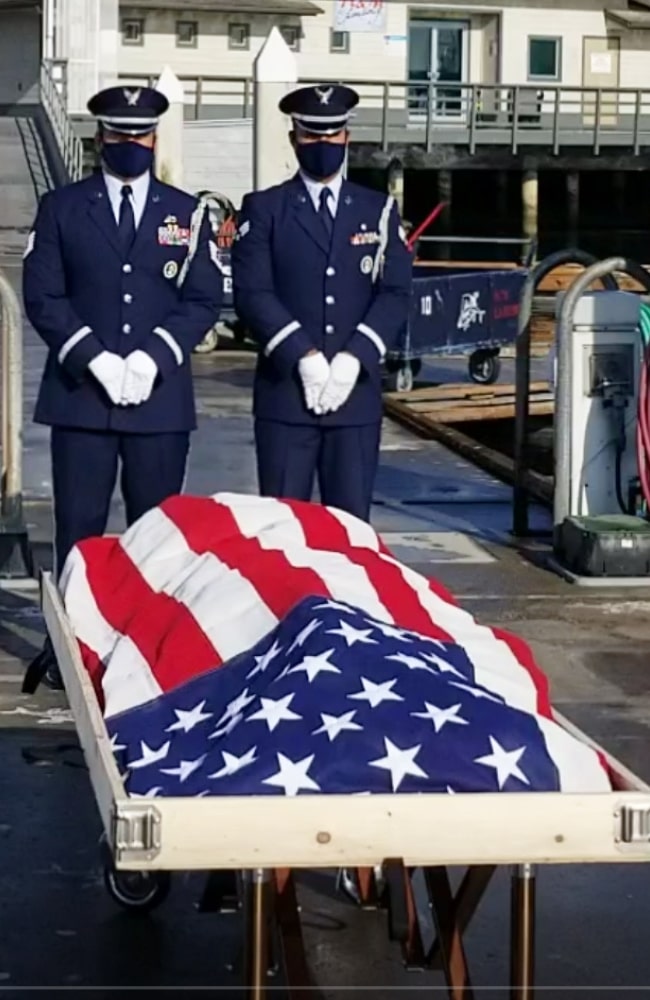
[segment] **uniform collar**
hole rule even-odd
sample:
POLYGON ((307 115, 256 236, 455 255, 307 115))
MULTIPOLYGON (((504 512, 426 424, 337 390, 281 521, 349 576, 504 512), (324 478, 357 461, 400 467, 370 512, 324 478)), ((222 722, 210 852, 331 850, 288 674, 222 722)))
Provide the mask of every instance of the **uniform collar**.
POLYGON ((343 179, 343 174, 341 170, 334 178, 327 182, 327 184, 310 177, 300 170, 299 175, 308 192, 316 210, 318 211, 320 206, 320 193, 326 187, 331 191, 333 203, 332 208, 335 212, 338 205, 343 179))
POLYGON ((151 179, 150 173, 148 172, 135 179, 127 181, 118 178, 104 170, 102 170, 103 177, 111 202, 119 204, 121 197, 121 192, 124 185, 128 183, 132 190, 132 198, 134 203, 134 207, 138 208, 142 211, 146 203, 151 179))

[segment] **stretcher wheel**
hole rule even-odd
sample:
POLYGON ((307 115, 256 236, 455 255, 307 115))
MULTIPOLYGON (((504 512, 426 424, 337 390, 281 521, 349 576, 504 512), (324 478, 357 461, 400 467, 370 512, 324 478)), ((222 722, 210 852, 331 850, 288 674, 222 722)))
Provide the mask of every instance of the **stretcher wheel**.
POLYGON ((490 385, 497 381, 499 377, 501 369, 501 361, 498 355, 498 351, 494 352, 485 350, 479 350, 470 355, 468 368, 471 379, 478 384, 490 385))
POLYGON ((166 871, 122 871, 116 869, 104 835, 100 842, 100 849, 103 865, 103 879, 107 892, 116 903, 126 909, 142 912, 150 912, 165 901, 171 889, 171 874, 166 871))
POLYGON ((112 864, 106 864, 104 868, 104 883, 109 894, 113 900, 125 909, 143 912, 149 912, 156 908, 166 900, 171 887, 171 878, 169 873, 155 871, 149 872, 117 871, 112 864))

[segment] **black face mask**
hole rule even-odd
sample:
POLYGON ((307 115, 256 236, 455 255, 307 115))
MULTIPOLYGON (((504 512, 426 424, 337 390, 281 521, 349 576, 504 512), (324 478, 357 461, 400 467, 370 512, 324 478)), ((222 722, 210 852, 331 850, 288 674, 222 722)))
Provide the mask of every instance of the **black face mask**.
POLYGON ((119 177, 124 178, 136 178, 152 170, 154 150, 133 142, 127 141, 115 143, 103 143, 101 152, 103 160, 111 171, 119 177))
POLYGON ((321 180, 333 176, 338 173, 344 162, 346 148, 345 144, 333 143, 321 140, 312 143, 296 144, 295 149, 297 158, 300 165, 305 172, 316 180, 321 180))

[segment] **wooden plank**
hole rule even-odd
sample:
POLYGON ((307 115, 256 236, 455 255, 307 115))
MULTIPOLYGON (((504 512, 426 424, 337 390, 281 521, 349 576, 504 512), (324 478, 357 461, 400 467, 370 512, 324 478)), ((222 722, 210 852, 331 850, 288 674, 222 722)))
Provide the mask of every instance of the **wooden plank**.
MULTIPOLYGON (((514 391, 514 383, 507 383, 488 385, 484 385, 464 383, 446 383, 421 387, 405 392, 390 392, 385 395, 390 398, 416 400, 456 398, 474 398, 484 396, 512 395, 514 391)), ((550 391, 549 381, 530 382, 530 393, 550 391)))
MULTIPOLYGON (((475 398, 467 397, 445 399, 413 400, 407 398, 397 401, 407 406, 413 412, 443 412, 449 408, 463 408, 468 407, 488 410, 494 406, 514 405, 516 397, 514 393, 494 397, 488 396, 475 398)), ((529 401, 542 403, 553 402, 555 396, 550 392, 530 393, 529 401)))
MULTIPOLYGON (((494 405, 490 407, 470 407, 470 406, 437 410, 432 413, 417 413, 417 419, 430 420, 441 423, 450 424, 477 421, 492 421, 508 419, 513 419, 515 414, 515 406, 514 401, 506 405, 494 405)), ((554 412, 554 401, 530 404, 529 410, 530 416, 552 416, 554 412)))

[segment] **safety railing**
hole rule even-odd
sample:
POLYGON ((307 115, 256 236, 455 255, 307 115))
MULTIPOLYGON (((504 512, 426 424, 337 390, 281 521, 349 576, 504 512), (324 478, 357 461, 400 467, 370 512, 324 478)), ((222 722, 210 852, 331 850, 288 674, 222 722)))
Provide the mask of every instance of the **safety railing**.
MULTIPOLYGON (((301 84, 329 82, 345 83, 357 89, 361 98, 354 124, 355 141, 375 143, 383 150, 405 144, 431 151, 436 144, 448 142, 466 147, 471 154, 481 145, 506 146, 514 154, 522 147, 538 147, 559 154, 562 148, 576 147, 587 148, 596 155, 609 146, 637 154, 650 142, 650 89, 551 86, 528 84, 439 83, 424 80, 384 81, 361 79, 314 79, 306 77, 300 80, 301 84)), ((250 118, 253 112, 253 81, 251 76, 184 76, 179 77, 185 86, 187 118, 204 119, 219 117, 250 118)), ((144 74, 122 74, 120 78, 125 83, 155 83, 155 78, 144 74)))
POLYGON ((64 96, 47 63, 42 61, 40 72, 40 101, 49 121, 63 164, 69 179, 75 181, 81 179, 83 171, 83 144, 76 132, 67 112, 64 96))
POLYGON ((6 275, 0 270, 0 330, 2 341, 2 405, 1 450, 2 471, 0 483, 0 577, 21 578, 32 576, 31 558, 23 510, 22 462, 23 392, 22 312, 18 298, 6 275))

